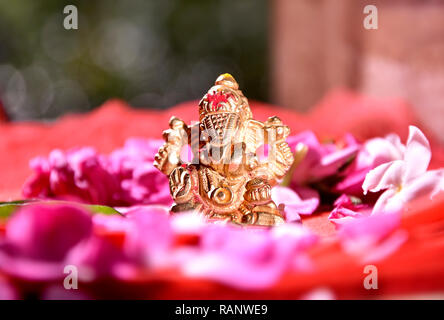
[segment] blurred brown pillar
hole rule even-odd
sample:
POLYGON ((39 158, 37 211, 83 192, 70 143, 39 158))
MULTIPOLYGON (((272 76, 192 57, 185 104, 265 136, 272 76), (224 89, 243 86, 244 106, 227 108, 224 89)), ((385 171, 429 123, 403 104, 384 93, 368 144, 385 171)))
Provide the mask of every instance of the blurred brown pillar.
POLYGON ((273 102, 286 107, 301 111, 307 110, 317 102, 331 89, 337 87, 348 87, 375 97, 401 97, 412 103, 420 119, 433 130, 444 142, 444 1, 436 0, 393 0, 389 1, 377 0, 270 0, 272 28, 271 33, 272 96, 273 102), (366 30, 363 26, 364 17, 363 8, 369 4, 376 5, 378 12, 378 30, 366 30))
POLYGON ((356 34, 351 27, 355 23, 356 17, 355 12, 356 0, 344 0, 340 1, 322 0, 275 0, 270 3, 272 11, 272 30, 271 45, 272 67, 272 96, 275 103, 301 111, 306 110, 318 101, 322 95, 332 87, 343 86, 355 87, 356 83, 356 62, 359 55, 359 43, 355 40, 356 34))

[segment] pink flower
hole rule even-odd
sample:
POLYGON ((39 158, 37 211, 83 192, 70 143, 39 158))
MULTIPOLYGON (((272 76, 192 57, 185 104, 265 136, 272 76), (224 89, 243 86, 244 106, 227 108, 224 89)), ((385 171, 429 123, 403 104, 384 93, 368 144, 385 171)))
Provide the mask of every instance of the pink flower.
POLYGON ((360 199, 343 194, 335 201, 334 206, 335 207, 331 212, 328 218, 330 221, 337 225, 341 225, 350 221, 357 218, 361 218, 370 215, 370 206, 365 204, 361 204, 360 199))
POLYGON ((77 206, 59 205, 28 205, 15 213, 7 223, 5 236, 0 247, 0 269, 7 273, 30 279, 46 279, 63 277, 63 265, 68 252, 91 235, 92 229, 91 217, 88 212, 77 206))
POLYGON ((176 233, 173 229, 173 220, 170 216, 168 207, 157 205, 140 205, 132 207, 123 208, 124 217, 120 216, 96 215, 93 218, 95 228, 111 233, 116 232, 124 235, 123 247, 118 250, 107 241, 99 237, 94 237, 84 244, 75 248, 69 258, 70 263, 82 266, 86 274, 97 276, 110 275, 120 279, 133 277, 138 268, 154 269, 167 265, 176 233))
POLYGON ((11 217, 7 224, 6 231, 5 240, 11 244, 15 253, 28 258, 49 261, 59 261, 64 258, 68 250, 85 238, 89 236, 91 232, 91 219, 90 214, 80 208, 74 206, 60 205, 29 205, 21 209, 11 217))
POLYGON ((122 251, 109 240, 95 235, 93 235, 75 247, 70 251, 65 261, 66 265, 75 265, 78 269, 79 281, 91 281, 105 277, 124 278, 127 274, 121 275, 119 267, 130 265, 130 261, 122 251))
POLYGON ((26 197, 51 198, 61 198, 90 203, 114 206, 124 206, 138 204, 160 203, 170 205, 171 201, 167 177, 153 166, 154 156, 160 144, 159 140, 133 139, 128 140, 123 148, 117 150, 108 156, 98 154, 93 148, 87 148, 73 149, 66 152, 59 150, 52 151, 47 159, 42 157, 35 158, 31 162, 31 167, 34 171, 34 175, 24 184, 23 193, 26 197))
POLYGON ((350 134, 345 137, 345 147, 342 148, 333 143, 320 143, 315 134, 310 131, 306 131, 297 135, 288 137, 287 141, 291 149, 293 150, 301 143, 307 146, 308 150, 306 156, 293 172, 292 181, 299 185, 318 181, 324 178, 338 173, 339 169, 345 165, 355 156, 359 149, 359 145, 350 134))
POLYGON ((368 172, 375 167, 387 162, 401 159, 405 150, 405 146, 400 142, 400 138, 395 134, 391 134, 383 138, 374 138, 365 142, 360 149, 355 159, 349 167, 341 174, 344 178, 334 186, 333 190, 337 192, 356 195, 362 195, 362 184, 368 172))
POLYGON ((129 179, 122 180, 121 185, 122 189, 127 196, 126 198, 128 203, 135 204, 161 204, 170 205, 172 204, 172 200, 169 189, 168 182, 168 178, 150 163, 146 163, 134 169, 129 179))
POLYGON ((204 215, 200 213, 191 211, 192 212, 187 212, 179 214, 176 214, 171 217, 171 226, 175 235, 190 235, 199 236, 207 226, 207 221, 204 215))
POLYGON ((160 147, 163 143, 163 140, 135 138, 130 138, 125 143, 124 147, 111 153, 107 159, 107 169, 113 176, 117 176, 119 179, 122 193, 126 203, 131 205, 138 204, 153 204, 151 203, 170 205, 172 202, 169 190, 167 177, 153 166, 154 157, 160 147))
MULTIPOLYGON (((124 233, 129 231, 131 227, 131 221, 125 217, 120 215, 107 215, 98 213, 92 217, 94 228, 101 230, 104 230, 111 233, 114 232, 124 233)), ((123 214, 122 211, 129 211, 131 207, 124 207, 128 210, 123 210, 121 208, 117 208, 117 212, 118 211, 123 214)))
POLYGON ((127 178, 131 177, 131 172, 142 164, 154 162, 154 157, 160 147, 164 141, 162 140, 151 139, 135 138, 129 138, 125 143, 123 147, 112 152, 109 156, 109 171, 115 174, 119 174, 127 178))
POLYGON ((394 252, 406 241, 408 236, 405 231, 399 229, 400 219, 400 215, 396 213, 389 213, 382 215, 376 215, 354 219, 345 224, 343 224, 339 230, 339 237, 344 250, 350 254, 355 256, 363 263, 368 263, 380 261, 394 252))
POLYGON ((109 239, 93 232, 93 226, 91 215, 82 208, 77 206, 64 204, 42 205, 35 204, 26 206, 15 213, 8 222, 5 235, 0 244, 0 271, 13 276, 30 280, 48 281, 65 277, 64 270, 65 266, 72 265, 78 268, 79 281, 91 282, 100 278, 106 278, 125 279, 133 277, 137 267, 144 267, 149 268, 156 267, 160 257, 168 255, 173 236, 167 210, 162 207, 140 207, 128 210, 125 217, 98 215, 94 217, 94 230, 101 228, 110 232, 115 231, 126 234, 125 241, 123 248, 115 244, 109 239))
POLYGON ((170 218, 169 217, 169 212, 166 208, 159 206, 146 206, 127 211, 126 216, 131 224, 128 229, 124 246, 125 253, 135 261, 148 267, 156 267, 163 264, 173 243, 174 236, 170 218))
POLYGON ((275 283, 286 270, 296 269, 300 271, 307 271, 311 269, 310 261, 304 254, 305 250, 316 242, 317 238, 306 229, 299 225, 293 224, 286 224, 269 230, 263 229, 245 229, 226 224, 213 224, 206 227, 203 232, 198 247, 185 249, 177 252, 180 261, 179 266, 186 276, 210 279, 243 289, 265 288, 275 283))
POLYGON ((277 186, 272 189, 272 198, 276 205, 284 204, 285 217, 287 222, 291 222, 300 221, 300 214, 305 215, 309 215, 313 213, 317 208, 320 202, 319 195, 315 190, 301 187, 297 188, 298 193, 290 188, 277 186))
POLYGON ((27 197, 52 198, 58 198, 69 199, 97 204, 109 204, 111 205, 119 203, 119 180, 107 172, 104 165, 105 158, 97 154, 95 150, 91 148, 85 147, 64 152, 60 150, 55 150, 51 152, 48 158, 38 157, 31 161, 31 167, 35 172, 34 176, 27 181, 23 189, 23 193, 27 197))
POLYGON ((390 212, 397 211, 403 208, 405 204, 413 200, 424 196, 431 197, 444 189, 444 169, 428 171, 427 170, 431 157, 430 145, 423 133, 416 127, 410 125, 408 140, 401 159, 382 164, 369 172, 366 177, 362 186, 365 195, 368 191, 377 192, 382 190, 386 190, 378 199, 373 209, 373 212, 390 212))
POLYGON ((20 298, 19 294, 14 286, 13 286, 5 280, 1 279, 0 280, 0 300, 16 300, 20 298))

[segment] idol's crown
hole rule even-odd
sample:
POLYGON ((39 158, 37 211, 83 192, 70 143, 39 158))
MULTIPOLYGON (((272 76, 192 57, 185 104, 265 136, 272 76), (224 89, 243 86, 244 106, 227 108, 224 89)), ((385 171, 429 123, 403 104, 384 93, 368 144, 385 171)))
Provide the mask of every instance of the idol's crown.
POLYGON ((246 119, 251 117, 251 112, 248 105, 248 101, 239 89, 239 85, 231 74, 226 73, 221 75, 217 78, 213 87, 211 87, 199 103, 200 119, 204 118, 206 114, 221 113, 235 113, 246 119))

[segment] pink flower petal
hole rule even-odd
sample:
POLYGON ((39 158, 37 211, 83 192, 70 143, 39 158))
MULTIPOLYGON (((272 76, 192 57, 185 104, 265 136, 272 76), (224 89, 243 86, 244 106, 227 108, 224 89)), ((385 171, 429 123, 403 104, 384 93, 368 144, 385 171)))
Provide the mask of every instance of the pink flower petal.
POLYGON ((397 160, 380 165, 372 170, 367 174, 362 187, 365 195, 369 190, 373 192, 377 192, 381 190, 393 187, 396 188, 401 185, 402 179, 404 172, 404 162, 401 160, 397 160))
POLYGON ((328 218, 329 220, 337 225, 342 225, 351 221, 355 219, 364 217, 369 215, 371 213, 369 212, 362 212, 354 211, 350 209, 342 207, 338 207, 333 210, 330 214, 328 218))
POLYGON ((356 241, 371 245, 375 244, 386 236, 399 226, 400 222, 400 218, 399 214, 392 213, 388 214, 371 216, 353 220, 352 222, 345 225, 340 229, 339 236, 344 242, 350 241, 350 244, 356 241))
POLYGON ((368 263, 372 263, 380 261, 384 259, 392 254, 398 250, 408 239, 408 235, 406 231, 402 230, 396 230, 393 234, 389 236, 376 246, 373 247, 368 250, 365 255, 361 256, 361 262, 365 264, 368 263))
POLYGON ((384 163, 396 160, 402 160, 404 155, 405 146, 401 144, 399 136, 392 134, 382 138, 374 138, 366 141, 361 148, 352 164, 343 172, 344 178, 334 186, 333 191, 356 195, 362 195, 362 185, 365 179, 366 174, 372 169, 384 163))
POLYGON ((118 215, 111 215, 99 214, 95 214, 92 219, 93 219, 93 224, 95 228, 103 229, 109 232, 128 232, 131 224, 128 218, 118 215))
POLYGON ((361 164, 373 166, 376 166, 390 161, 403 159, 405 148, 400 141, 399 135, 392 134, 382 138, 374 138, 369 140, 365 142, 363 148, 367 154, 366 157, 367 159, 358 156, 361 164), (368 163, 361 163, 366 161, 368 163))
POLYGON ((299 225, 287 224, 270 230, 262 229, 245 229, 234 227, 230 225, 209 225, 202 234, 200 246, 194 250, 190 249, 182 256, 181 269, 187 276, 210 279, 243 289, 252 289, 265 288, 274 284, 282 275, 285 271, 292 267, 306 268, 308 263, 299 264, 303 259, 296 259, 303 255, 303 251, 315 243, 317 238, 306 229, 299 225))
POLYGON ((294 170, 292 178, 292 181, 298 184, 303 184, 307 182, 318 181, 326 177, 334 174, 356 154, 360 147, 350 135, 346 136, 347 146, 344 148, 340 148, 336 145, 332 143, 321 144, 314 133, 310 131, 306 131, 294 136, 288 137, 287 141, 291 149, 293 150, 301 143, 307 146, 308 150, 307 153, 302 161, 294 170))
POLYGON ((159 255, 163 255, 168 249, 172 245, 173 239, 172 227, 169 218, 169 212, 162 207, 158 206, 154 206, 148 207, 143 207, 137 208, 126 213, 126 217, 131 221, 132 226, 126 236, 124 247, 125 252, 131 257, 136 260, 147 265, 155 263, 159 255))
POLYGON ((27 197, 53 198, 114 206, 124 206, 136 204, 163 203, 167 205, 171 204, 171 197, 169 193, 168 178, 153 166, 154 156, 162 142, 161 140, 143 139, 132 138, 127 140, 123 148, 116 150, 108 156, 98 154, 95 149, 87 147, 71 149, 67 151, 53 150, 49 155, 47 159, 39 157, 31 161, 31 167, 34 171, 34 175, 26 182, 23 188, 23 194, 27 197))
POLYGON ((376 262, 385 258, 394 252, 407 240, 407 234, 403 231, 398 229, 400 222, 400 215, 396 213, 390 213, 382 215, 375 215, 363 218, 359 218, 341 226, 339 233, 339 237, 344 250, 350 254, 357 256, 363 263, 376 262))
POLYGON ((3 273, 27 280, 38 281, 48 281, 64 278, 63 269, 65 264, 61 261, 45 261, 33 259, 19 255, 13 255, 9 253, 2 247, 0 247, 0 269, 3 273))
POLYGON ((29 205, 24 207, 14 214, 8 222, 6 229, 5 241, 14 248, 14 253, 31 259, 51 261, 61 261, 72 247, 89 236, 92 230, 92 224, 90 214, 80 207, 64 205, 29 205))
POLYGON ((373 208, 372 213, 377 214, 382 214, 388 212, 396 212, 402 210, 402 206, 405 204, 397 197, 396 198, 397 193, 398 193, 396 189, 388 189, 380 195, 373 208))
POLYGON ((444 180, 444 169, 428 171, 427 172, 412 180, 404 186, 402 186, 398 189, 390 189, 385 191, 378 199, 373 209, 374 213, 399 211, 408 203, 416 199, 423 197, 427 197, 432 198, 434 195, 443 190, 444 180))
POLYGON ((443 190, 444 180, 444 169, 437 170, 428 171, 420 176, 412 180, 404 187, 400 190, 399 195, 405 203, 421 197, 427 196, 430 198, 437 194, 439 192, 443 190))
POLYGON ((344 161, 348 161, 351 157, 355 155, 359 148, 359 146, 357 145, 353 145, 342 149, 340 149, 323 157, 321 161, 321 165, 327 167, 334 167, 335 171, 341 166, 344 164, 344 161))
POLYGON ((116 267, 118 264, 126 262, 124 254, 115 246, 106 239, 95 236, 91 236, 88 240, 83 242, 74 248, 69 254, 66 260, 66 265, 73 265, 77 267, 79 279, 86 281, 92 281, 97 279, 97 278, 109 276, 118 277, 116 271, 116 267))
POLYGON ((357 195, 361 195, 363 191, 362 189, 362 185, 368 172, 370 171, 370 167, 367 167, 363 169, 355 169, 355 171, 347 172, 343 180, 339 182, 333 187, 333 191, 339 193, 343 193, 357 195))
POLYGON ((319 195, 316 191, 306 188, 299 188, 299 190, 302 194, 304 198, 302 199, 296 192, 289 188, 277 186, 272 189, 272 198, 276 205, 285 204, 285 209, 284 207, 287 222, 292 222, 300 220, 299 214, 306 215, 312 214, 318 206, 320 201, 319 199, 319 195))
POLYGON ((429 142, 425 136, 418 128, 414 126, 409 126, 409 135, 408 140, 406 145, 406 149, 404 157, 405 165, 405 171, 403 181, 404 183, 408 183, 412 179, 426 172, 431 158, 431 152, 429 142))
POLYGON ((16 300, 20 298, 18 293, 15 287, 10 284, 5 280, 0 279, 0 300, 16 300))
POLYGON ((354 219, 369 216, 371 212, 369 205, 359 203, 359 204, 354 203, 350 197, 344 194, 335 201, 334 205, 335 207, 330 214, 328 218, 330 221, 337 225, 341 225, 350 221, 354 219))

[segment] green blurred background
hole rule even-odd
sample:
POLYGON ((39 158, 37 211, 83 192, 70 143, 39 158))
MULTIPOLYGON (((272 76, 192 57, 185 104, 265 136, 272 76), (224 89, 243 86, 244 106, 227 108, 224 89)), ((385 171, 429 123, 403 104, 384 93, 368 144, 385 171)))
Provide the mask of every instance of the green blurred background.
POLYGON ((164 0, 130 0, 60 1, 0 0, 0 99, 9 117, 14 120, 35 119, 53 119, 67 112, 81 112, 91 110, 110 98, 116 97, 126 100, 134 107, 164 109, 183 101, 200 98, 213 83, 218 74, 228 72, 234 74, 248 98, 268 101, 268 4, 266 0, 219 1, 195 0, 168 1, 164 0), (63 7, 73 3, 78 9, 78 30, 65 30, 63 26, 63 7))

